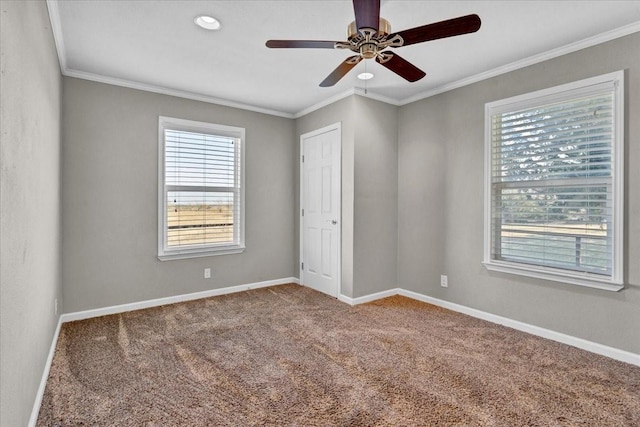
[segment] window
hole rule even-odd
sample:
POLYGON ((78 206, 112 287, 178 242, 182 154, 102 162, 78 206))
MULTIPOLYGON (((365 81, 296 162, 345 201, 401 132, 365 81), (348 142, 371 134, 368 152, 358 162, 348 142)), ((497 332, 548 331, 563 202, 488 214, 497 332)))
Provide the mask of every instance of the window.
POLYGON ((159 213, 158 256, 161 260, 195 257, 243 252, 244 248, 244 202, 243 157, 244 129, 240 128, 164 117, 159 117, 159 213))
POLYGON ((623 287, 623 92, 623 72, 621 71, 570 84, 485 104, 485 245, 484 262, 486 269, 617 291, 623 287))

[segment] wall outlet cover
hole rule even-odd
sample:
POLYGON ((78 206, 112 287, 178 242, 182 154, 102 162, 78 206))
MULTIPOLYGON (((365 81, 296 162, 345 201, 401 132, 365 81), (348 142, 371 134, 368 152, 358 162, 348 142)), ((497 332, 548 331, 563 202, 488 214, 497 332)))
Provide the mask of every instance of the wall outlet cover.
POLYGON ((448 287, 448 277, 445 275, 441 275, 440 279, 440 283, 441 287, 448 287))

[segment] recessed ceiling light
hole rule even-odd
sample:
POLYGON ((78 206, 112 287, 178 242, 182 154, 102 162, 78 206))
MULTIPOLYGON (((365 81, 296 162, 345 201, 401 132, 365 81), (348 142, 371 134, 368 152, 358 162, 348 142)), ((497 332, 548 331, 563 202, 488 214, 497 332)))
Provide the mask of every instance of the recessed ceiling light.
POLYGON ((221 24, 216 18, 206 15, 200 15, 195 18, 194 21, 195 24, 204 29, 211 30, 218 30, 221 28, 221 24))
POLYGON ((364 72, 357 75, 358 79, 364 80, 368 80, 374 77, 375 76, 371 73, 367 72, 364 72))

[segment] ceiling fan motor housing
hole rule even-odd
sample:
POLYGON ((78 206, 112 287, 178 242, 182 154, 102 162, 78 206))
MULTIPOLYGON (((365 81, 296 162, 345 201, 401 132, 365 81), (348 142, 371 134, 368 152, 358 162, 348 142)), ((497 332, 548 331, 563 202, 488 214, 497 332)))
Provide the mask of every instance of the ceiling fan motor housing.
MULTIPOLYGON (((377 33, 378 34, 377 38, 385 37, 390 34, 391 30, 390 24, 385 18, 380 18, 377 33)), ((355 37, 360 35, 360 34, 356 25, 356 21, 352 21, 348 26, 347 33, 347 39, 350 40, 355 37)), ((371 32, 375 33, 375 29, 369 29, 363 28, 360 30, 371 30, 371 32)))
POLYGON ((355 52, 360 54, 365 59, 372 59, 376 57, 380 51, 389 46, 388 44, 381 45, 390 33, 391 29, 390 23, 385 18, 380 18, 378 29, 370 28, 365 27, 358 29, 356 25, 356 21, 351 22, 348 26, 347 31, 347 38, 350 44, 346 47, 355 52))
POLYGON ((481 22, 479 16, 473 14, 412 28, 392 34, 390 25, 388 21, 380 17, 380 0, 352 0, 356 19, 347 26, 347 41, 313 40, 268 40, 265 45, 270 48, 298 48, 339 49, 350 50, 356 54, 347 58, 324 80, 320 83, 320 87, 329 87, 334 85, 361 61, 365 59, 374 59, 378 63, 410 82, 418 81, 425 76, 425 72, 421 70, 395 53, 387 50, 413 44, 475 32, 480 28, 481 22))

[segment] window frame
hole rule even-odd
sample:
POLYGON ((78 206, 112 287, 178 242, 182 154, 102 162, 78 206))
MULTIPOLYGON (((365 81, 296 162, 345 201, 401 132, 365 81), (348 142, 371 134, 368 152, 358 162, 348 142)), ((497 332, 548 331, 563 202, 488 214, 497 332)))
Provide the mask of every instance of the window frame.
POLYGON ((158 259, 162 261, 242 253, 245 249, 245 128, 169 117, 159 116, 158 123, 158 250, 158 259), (201 245, 197 247, 185 248, 168 248, 167 243, 167 188, 165 180, 165 163, 166 151, 165 130, 193 132, 235 138, 238 143, 236 147, 236 168, 235 173, 239 180, 239 187, 238 194, 240 206, 236 213, 234 209, 234 234, 238 233, 237 243, 201 245))
POLYGON ((614 72, 558 86, 491 102, 485 104, 484 201, 484 255, 483 264, 487 270, 613 291, 618 291, 624 288, 623 268, 624 252, 624 126, 624 70, 614 72), (613 226, 611 253, 611 275, 603 275, 581 271, 496 259, 492 258, 492 235, 495 231, 492 215, 492 195, 493 191, 492 172, 492 116, 556 102, 568 101, 592 92, 599 87, 611 87, 613 95, 613 131, 611 161, 612 174, 611 179, 612 213, 611 218, 613 226))

